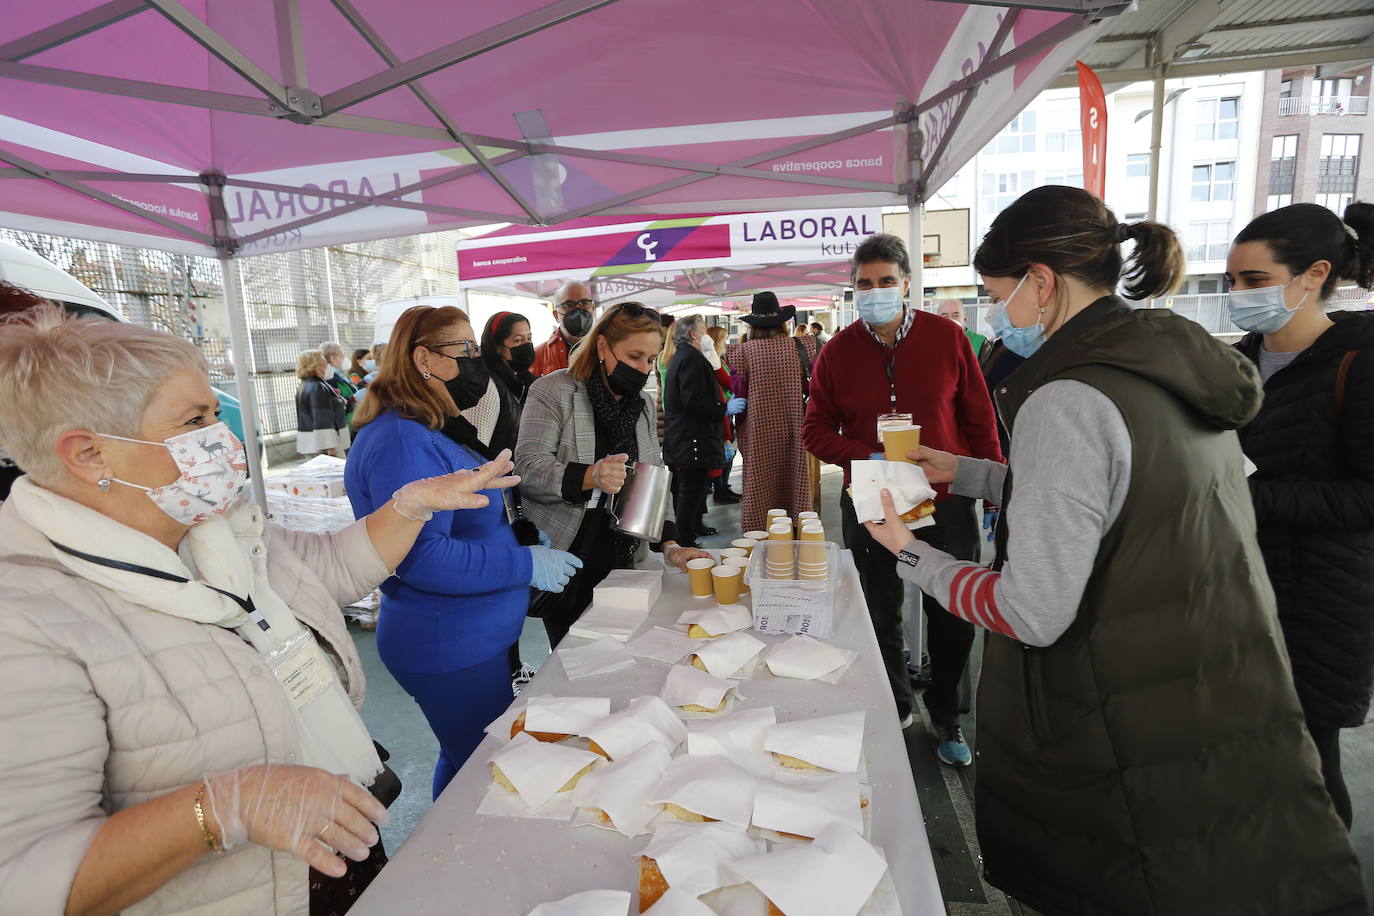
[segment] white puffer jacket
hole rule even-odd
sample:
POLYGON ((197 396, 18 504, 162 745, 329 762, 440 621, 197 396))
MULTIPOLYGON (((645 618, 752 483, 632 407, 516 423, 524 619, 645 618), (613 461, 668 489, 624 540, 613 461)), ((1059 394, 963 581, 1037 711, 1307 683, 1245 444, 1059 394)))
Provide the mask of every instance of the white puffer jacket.
MULTIPOLYGON (((300 747, 289 699, 258 653, 233 631, 148 610, 77 577, 55 563, 49 543, 8 505, 0 505, 0 914, 62 914, 75 873, 93 837, 109 814, 193 783, 208 774, 252 764, 297 762, 300 747)), ((312 535, 267 526, 264 541, 250 545, 254 556, 265 562, 271 587, 341 662, 350 699, 361 709, 365 686, 362 669, 339 608, 367 594, 389 574, 360 521, 336 535, 312 535)), ((222 856, 209 856, 124 914, 308 914, 307 866, 294 856, 246 843, 222 856)))

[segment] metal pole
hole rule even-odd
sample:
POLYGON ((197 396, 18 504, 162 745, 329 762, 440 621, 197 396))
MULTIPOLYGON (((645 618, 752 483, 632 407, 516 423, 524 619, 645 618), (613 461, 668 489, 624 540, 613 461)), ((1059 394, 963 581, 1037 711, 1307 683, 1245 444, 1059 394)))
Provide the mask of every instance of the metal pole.
POLYGON ((239 262, 225 257, 221 262, 225 303, 228 315, 234 373, 244 430, 245 446, 253 498, 266 513, 267 509, 264 479, 264 468, 260 459, 260 442, 258 434, 258 418, 256 393, 253 386, 251 345, 247 327, 239 262))
POLYGON ((328 312, 330 328, 330 339, 337 342, 341 342, 335 309, 335 301, 332 277, 331 257, 329 247, 324 247, 324 259, 326 278, 328 312))
POLYGON ((923 308, 924 297, 923 268, 923 220, 924 206, 914 197, 909 203, 908 222, 909 252, 912 264, 911 286, 909 296, 909 304, 911 308, 919 310, 923 308))
POLYGON ((1151 222, 1159 219, 1159 200, 1164 108, 1165 100, 1165 80, 1163 65, 1157 67, 1153 88, 1153 101, 1150 156, 1150 182, 1148 214, 1151 222))
MULTIPOLYGON (((923 306, 923 207, 925 195, 925 182, 924 135, 917 120, 912 122, 912 129, 909 133, 911 171, 908 195, 908 245, 911 262, 911 284, 909 294, 909 308, 920 310, 923 306)), ((921 591, 916 590, 915 604, 909 616, 908 641, 912 661, 919 666, 923 654, 925 641, 922 623, 923 600, 921 591)))

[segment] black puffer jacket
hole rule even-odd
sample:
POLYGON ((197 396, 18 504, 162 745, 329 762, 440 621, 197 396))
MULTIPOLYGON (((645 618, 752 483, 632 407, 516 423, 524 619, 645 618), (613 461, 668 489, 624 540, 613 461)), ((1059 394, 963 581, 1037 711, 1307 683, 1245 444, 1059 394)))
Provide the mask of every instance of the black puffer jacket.
POLYGON ((664 434, 663 457, 668 467, 676 469, 713 469, 724 465, 723 424, 725 407, 720 398, 720 388, 705 356, 694 346, 679 346, 668 367, 663 399, 666 420, 664 434))
MULTIPOLYGON (((1339 312, 1330 314, 1335 323, 1314 344, 1267 381, 1261 413, 1240 432, 1244 453, 1259 467, 1250 480, 1262 551, 1276 596, 1299 697, 1309 721, 1322 727, 1355 727, 1364 723, 1374 688, 1374 313, 1339 312), (1339 366, 1351 350, 1360 350, 1347 371, 1343 413, 1337 417, 1336 391, 1339 366)), ((1256 361, 1262 337, 1251 333, 1236 346, 1256 361)))

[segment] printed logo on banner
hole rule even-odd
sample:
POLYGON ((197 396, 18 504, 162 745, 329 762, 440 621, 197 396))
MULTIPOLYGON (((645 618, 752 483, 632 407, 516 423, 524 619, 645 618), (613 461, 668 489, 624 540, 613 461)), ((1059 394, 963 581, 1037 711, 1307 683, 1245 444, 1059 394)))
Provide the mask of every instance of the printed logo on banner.
POLYGON ((731 253, 729 233, 727 225, 686 226, 651 229, 631 235, 621 249, 603 262, 602 267, 620 267, 643 264, 665 260, 680 261, 710 258, 729 257, 731 253))

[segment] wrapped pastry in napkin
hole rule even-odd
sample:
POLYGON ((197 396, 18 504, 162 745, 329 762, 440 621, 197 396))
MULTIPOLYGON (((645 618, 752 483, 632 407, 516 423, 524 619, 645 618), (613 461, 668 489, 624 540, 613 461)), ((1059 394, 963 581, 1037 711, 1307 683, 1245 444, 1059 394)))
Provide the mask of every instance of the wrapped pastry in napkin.
POLYGON ((769 729, 764 738, 765 749, 774 755, 783 766, 799 769, 821 768, 839 773, 857 773, 862 750, 865 716, 863 710, 848 713, 782 722, 769 729))
POLYGON ((663 700, 656 696, 641 696, 632 701, 627 707, 587 726, 583 734, 591 741, 590 750, 612 760, 619 760, 649 743, 657 744, 670 754, 686 739, 687 731, 682 721, 663 700))
POLYGON ((644 904, 641 899, 641 912, 649 916, 715 916, 715 912, 696 897, 674 888, 669 888, 648 910, 643 909, 644 904))
POLYGON ((628 642, 626 646, 627 651, 637 657, 644 657, 674 665, 681 660, 696 647, 697 642, 679 630, 655 627, 628 642))
POLYGON ((764 656, 764 662, 774 676, 801 679, 826 680, 834 683, 856 657, 856 653, 839 649, 805 634, 795 636, 770 648, 764 656))
POLYGON ((732 632, 749 629, 753 624, 752 612, 746 607, 739 605, 732 605, 727 607, 718 607, 702 610, 691 610, 683 613, 678 620, 678 626, 686 626, 689 636, 696 639, 717 637, 732 632))
MULTIPOLYGON (((752 822, 755 827, 776 831, 787 836, 807 839, 814 838, 829 823, 840 823, 861 834, 864 830, 863 808, 864 802, 857 777, 852 774, 841 774, 818 781, 797 785, 761 781, 756 788, 752 822)), ((598 774, 591 773, 583 781, 598 774)))
POLYGON ((881 522, 886 517, 881 502, 881 491, 885 488, 891 492, 896 510, 911 530, 934 524, 935 499, 936 493, 929 483, 923 470, 917 465, 902 461, 856 460, 851 463, 851 484, 849 490, 857 518, 861 522, 881 522))
POLYGON ((725 866, 737 859, 758 854, 767 848, 764 843, 751 837, 739 826, 722 822, 691 823, 683 822, 665 822, 660 825, 641 855, 639 896, 641 913, 671 889, 696 897, 739 881, 725 866))
POLYGON ((856 832, 840 824, 832 823, 821 830, 813 843, 804 846, 780 847, 772 853, 737 860, 729 866, 730 870, 759 889, 772 905, 770 912, 791 916, 857 916, 887 871, 886 859, 856 832))
POLYGON ((588 725, 605 717, 610 714, 610 699, 603 697, 556 697, 549 694, 527 699, 525 710, 517 716, 511 725, 509 734, 511 738, 523 731, 540 741, 555 742, 580 734, 588 725))
POLYGON ((560 900, 541 904, 529 912, 527 916, 630 916, 631 895, 628 891, 616 890, 592 890, 571 895, 560 900))
POLYGON ((635 666, 637 661, 625 648, 624 644, 614 637, 605 636, 592 643, 576 646, 560 646, 555 653, 560 660, 569 680, 611 673, 635 666))
POLYGON ((673 759, 668 769, 648 799, 650 803, 663 804, 668 814, 683 821, 724 821, 746 829, 750 821, 757 778, 725 758, 683 755, 673 759))
POLYGON ((671 761, 670 754, 661 745, 650 743, 611 764, 595 769, 583 776, 573 791, 573 803, 580 808, 587 809, 594 819, 587 822, 612 827, 629 838, 648 832, 647 825, 661 810, 661 806, 648 804, 646 799, 655 789, 671 761))
POLYGON ((774 707, 739 710, 710 720, 696 720, 688 723, 688 753, 694 756, 719 756, 729 759, 755 775, 770 777, 777 769, 777 762, 764 748, 764 735, 776 722, 774 707))
POLYGON ((596 754, 565 745, 542 743, 526 734, 520 734, 493 754, 490 760, 493 779, 497 784, 518 794, 530 808, 538 808, 559 793, 571 791, 579 781, 601 758, 596 754))
POLYGON ((727 634, 698 646, 688 660, 695 667, 718 677, 730 677, 737 674, 765 648, 765 644, 748 633, 741 631, 727 634))
POLYGON ((716 713, 723 710, 732 693, 738 695, 735 683, 692 667, 677 665, 670 668, 659 696, 669 707, 679 707, 687 713, 716 713))

